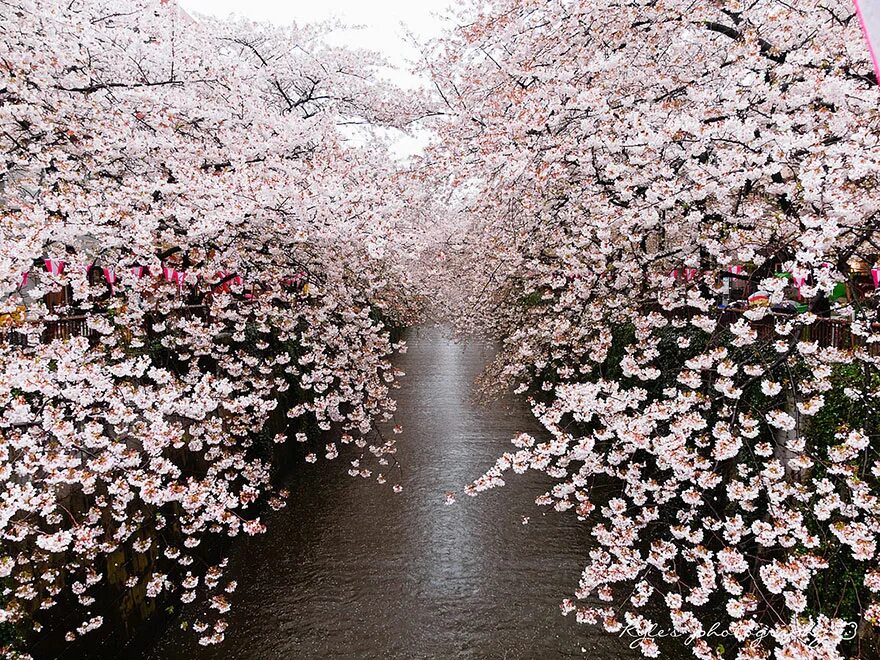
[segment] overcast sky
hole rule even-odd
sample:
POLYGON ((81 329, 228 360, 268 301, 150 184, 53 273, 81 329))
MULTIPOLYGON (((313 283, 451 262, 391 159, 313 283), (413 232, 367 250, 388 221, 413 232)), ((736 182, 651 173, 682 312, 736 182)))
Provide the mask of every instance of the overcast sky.
MULTIPOLYGON (((407 59, 415 58, 418 54, 405 40, 405 28, 421 39, 439 36, 443 24, 438 15, 443 13, 453 0, 267 0, 179 0, 180 4, 190 12, 208 14, 223 18, 235 14, 256 20, 270 21, 279 24, 316 22, 331 19, 335 19, 360 28, 336 33, 331 39, 335 42, 369 48, 382 53, 391 63, 405 68, 407 59)), ((394 76, 397 82, 404 84, 412 82, 407 75, 394 76)))
MULTIPOLYGON (((255 20, 268 21, 278 24, 307 23, 334 19, 357 28, 338 31, 328 39, 333 42, 379 51, 398 70, 387 72, 388 77, 400 86, 414 86, 425 83, 407 73, 408 61, 418 59, 418 52, 406 39, 407 30, 420 40, 439 36, 445 22, 440 17, 455 0, 248 0, 177 0, 188 12, 212 15, 221 18, 234 14, 255 20)), ((401 159, 422 151, 429 138, 423 131, 414 136, 392 131, 387 134, 394 139, 393 150, 401 159)), ((355 132, 350 137, 357 140, 355 132)))

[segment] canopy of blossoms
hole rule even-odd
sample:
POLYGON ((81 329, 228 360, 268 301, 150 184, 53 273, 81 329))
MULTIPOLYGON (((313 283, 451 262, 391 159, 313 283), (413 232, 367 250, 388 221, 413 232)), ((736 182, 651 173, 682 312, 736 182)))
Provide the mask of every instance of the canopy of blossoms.
POLYGON ((581 582, 561 611, 613 633, 634 633, 645 656, 658 656, 661 637, 675 635, 701 658, 835 658, 854 653, 880 621, 878 550, 880 527, 880 295, 880 90, 850 0, 675 2, 490 0, 464 9, 457 27, 424 52, 437 98, 401 94, 377 76, 373 55, 326 46, 321 30, 191 18, 170 2, 13 0, 0 5, 0 532, 0 622, 75 641, 104 622, 100 599, 113 558, 124 551, 144 558, 123 586, 147 597, 204 603, 195 628, 203 645, 222 641, 235 584, 226 577, 211 537, 261 533, 260 512, 285 505, 272 480, 278 448, 289 436, 303 443, 306 462, 348 453, 348 473, 396 487, 395 443, 375 429, 394 412, 391 324, 409 325, 429 306, 464 330, 501 340, 502 350, 485 375, 486 390, 510 385, 527 397, 547 436, 518 435, 515 447, 467 489, 472 494, 503 484, 510 471, 540 470, 555 483, 537 502, 579 517, 594 536, 581 582), (350 126, 402 128, 434 114, 435 143, 411 170, 400 167, 369 129, 352 140, 350 126))
POLYGON ((195 626, 203 644, 221 641, 234 584, 223 578, 223 560, 206 564, 199 545, 209 536, 261 533, 260 509, 283 506, 285 494, 271 487, 273 447, 288 435, 259 433, 271 416, 289 419, 290 436, 310 446, 305 460, 332 459, 350 443, 351 474, 395 485, 394 443, 373 430, 393 412, 393 346, 384 321, 402 322, 414 313, 405 263, 416 256, 412 240, 420 195, 394 166, 383 144, 367 136, 352 142, 338 129, 342 124, 402 127, 416 117, 375 74, 376 60, 368 54, 327 47, 317 30, 192 19, 172 4, 123 0, 62 3, 49 0, 15 0, 0 5, 0 355, 0 559, 0 620, 49 634, 52 627, 72 641, 103 623, 95 596, 106 584, 108 559, 120 550, 143 554, 145 569, 128 577, 126 589, 187 602, 202 598, 206 613, 195 626), (323 432, 333 428, 337 441, 329 443, 323 432))
POLYGON ((440 307, 452 309, 460 327, 499 339, 504 347, 484 381, 525 391, 549 438, 517 437, 514 449, 468 488, 471 493, 502 485, 509 471, 541 470, 556 482, 537 502, 579 516, 595 539, 577 591, 562 610, 613 633, 635 632, 645 656, 657 656, 662 629, 688 643, 699 658, 836 658, 880 621, 878 553, 880 393, 877 273, 880 250, 880 93, 850 0, 683 3, 670 0, 623 3, 599 0, 548 3, 495 0, 465 10, 456 29, 433 46, 427 61, 446 118, 435 126, 440 138, 422 165, 448 184, 448 233, 436 249, 440 307))

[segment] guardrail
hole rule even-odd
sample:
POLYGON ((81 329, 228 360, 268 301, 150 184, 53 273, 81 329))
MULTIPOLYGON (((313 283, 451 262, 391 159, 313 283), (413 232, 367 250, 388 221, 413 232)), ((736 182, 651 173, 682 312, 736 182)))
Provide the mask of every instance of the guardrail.
MULTIPOLYGON (((850 321, 846 319, 820 318, 811 324, 801 327, 801 341, 815 341, 821 347, 831 347, 843 350, 852 350, 856 348, 866 348, 870 355, 880 355, 880 342, 866 343, 865 338, 852 333, 850 321)), ((780 314, 772 314, 757 321, 750 321, 750 325, 757 331, 759 339, 771 339, 774 335, 775 318, 785 319, 788 315, 780 314)), ((719 318, 719 325, 723 327, 728 326, 742 318, 743 310, 735 309, 724 309, 719 318)), ((876 331, 880 330, 880 324, 873 324, 872 328, 876 331)))
POLYGON ((0 344, 12 345, 25 347, 29 345, 31 339, 34 335, 34 330, 39 329, 38 335, 40 343, 48 343, 55 340, 62 340, 77 337, 97 338, 97 333, 89 328, 86 316, 73 316, 56 319, 35 321, 26 321, 20 324, 6 326, 0 329, 0 344))
MULTIPOLYGON (((49 343, 56 340, 65 340, 77 337, 84 337, 96 343, 101 334, 88 326, 88 315, 76 315, 55 319, 27 320, 19 324, 12 324, 0 327, 0 345, 8 345, 26 347, 30 345, 30 338, 37 334, 39 338, 39 343, 49 343), (43 327, 38 333, 33 333, 33 329, 43 327)), ((187 305, 173 309, 165 318, 193 318, 206 319, 208 315, 208 307, 204 305, 187 305)))

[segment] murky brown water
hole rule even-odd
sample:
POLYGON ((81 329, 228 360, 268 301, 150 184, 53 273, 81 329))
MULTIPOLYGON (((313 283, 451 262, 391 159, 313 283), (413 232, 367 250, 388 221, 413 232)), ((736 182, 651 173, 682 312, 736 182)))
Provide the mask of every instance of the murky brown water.
POLYGON ((407 374, 398 393, 398 422, 405 428, 398 442, 405 492, 394 496, 388 487, 344 475, 345 465, 320 462, 297 470, 288 507, 268 517, 269 533, 240 543, 233 554, 231 576, 239 581, 224 645, 210 648, 198 646, 196 635, 172 627, 141 657, 153 659, 392 658, 635 658, 627 642, 561 616, 557 604, 575 589, 588 546, 588 536, 574 517, 535 507, 533 498, 544 491, 546 483, 538 474, 512 478, 505 488, 444 506, 444 491, 458 490, 492 464, 518 430, 536 431, 536 423, 522 404, 511 397, 484 408, 471 402, 473 379, 492 355, 492 347, 481 344, 458 345, 443 338, 439 331, 422 329, 408 333, 410 349, 397 363, 407 374))

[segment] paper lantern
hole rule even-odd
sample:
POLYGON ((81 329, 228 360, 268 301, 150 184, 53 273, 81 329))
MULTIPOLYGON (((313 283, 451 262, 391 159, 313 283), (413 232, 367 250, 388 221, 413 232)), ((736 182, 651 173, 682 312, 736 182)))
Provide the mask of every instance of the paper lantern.
POLYGON ((60 260, 45 259, 44 261, 46 270, 49 273, 57 276, 63 274, 66 263, 60 260))
POLYGON ((114 269, 107 268, 103 268, 103 272, 105 279, 109 285, 111 291, 111 295, 115 295, 115 284, 117 280, 117 276, 114 269))
POLYGON ((185 283, 187 277, 187 273, 183 271, 178 271, 172 268, 167 267, 163 267, 163 276, 166 281, 177 283, 178 287, 185 283))

